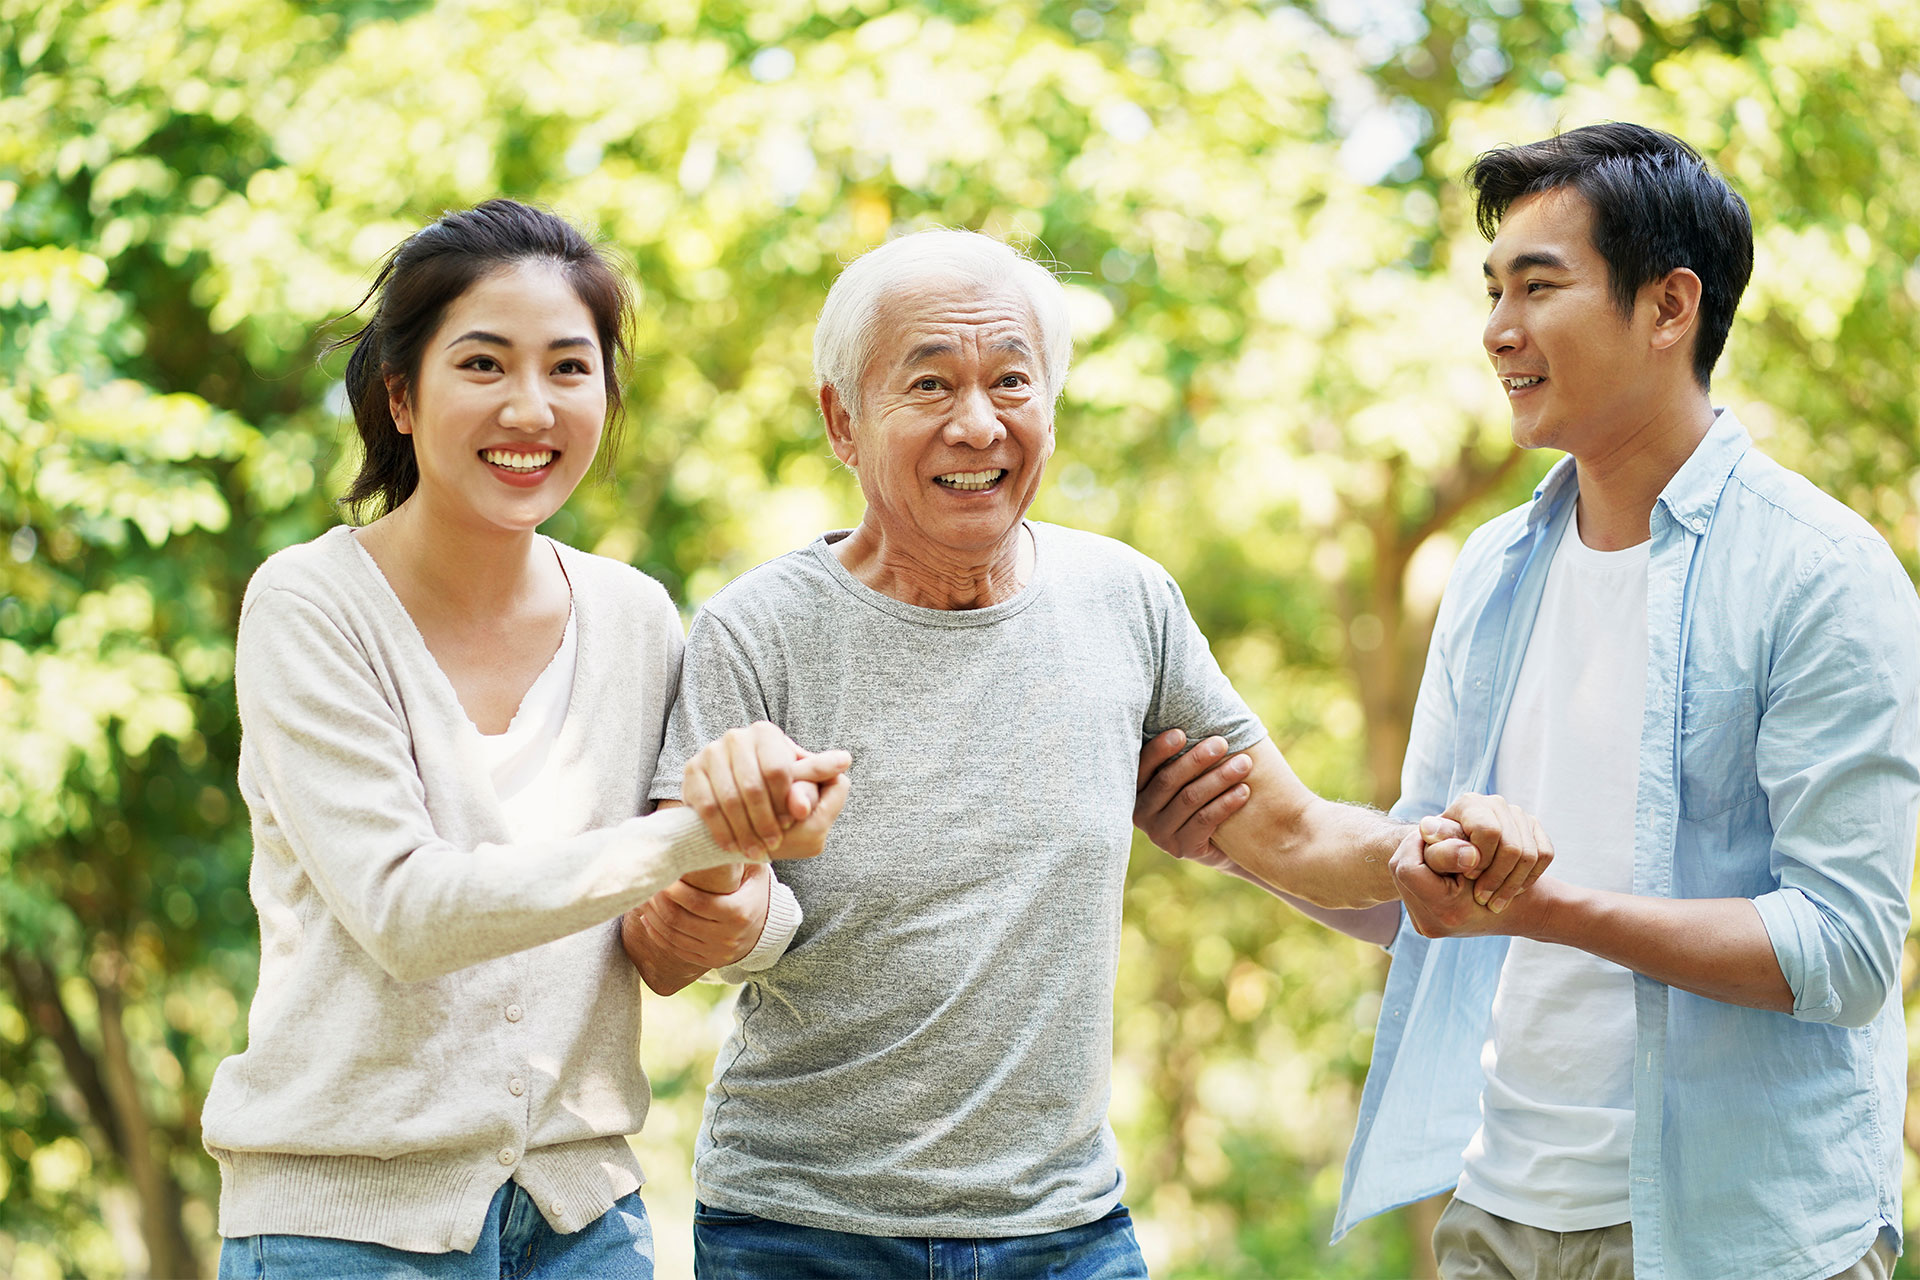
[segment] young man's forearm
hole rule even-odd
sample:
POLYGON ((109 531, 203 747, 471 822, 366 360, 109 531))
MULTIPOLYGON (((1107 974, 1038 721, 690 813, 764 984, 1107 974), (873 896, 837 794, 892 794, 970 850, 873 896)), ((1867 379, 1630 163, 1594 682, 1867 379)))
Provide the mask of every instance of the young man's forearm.
POLYGON ((1617 893, 1574 886, 1545 877, 1506 913, 1511 931, 1520 936, 1577 948, 1692 994, 1746 1007, 1791 1013, 1795 1002, 1757 908, 1749 899, 1673 899, 1617 893))

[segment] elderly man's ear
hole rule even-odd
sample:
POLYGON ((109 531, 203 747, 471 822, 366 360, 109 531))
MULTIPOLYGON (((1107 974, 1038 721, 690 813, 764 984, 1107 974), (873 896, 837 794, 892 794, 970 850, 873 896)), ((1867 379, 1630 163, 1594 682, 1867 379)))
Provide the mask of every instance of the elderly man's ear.
POLYGON ((844 401, 832 385, 822 385, 819 391, 820 406, 832 449, 843 464, 856 470, 858 465, 857 451, 853 436, 851 416, 844 401))

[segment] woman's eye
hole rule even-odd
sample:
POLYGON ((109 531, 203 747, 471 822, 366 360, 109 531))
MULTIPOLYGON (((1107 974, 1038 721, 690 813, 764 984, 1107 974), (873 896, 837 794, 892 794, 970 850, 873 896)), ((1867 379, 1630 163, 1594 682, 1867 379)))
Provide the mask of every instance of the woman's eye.
POLYGON ((591 372, 583 362, 576 360, 568 360, 560 363, 556 369, 556 373, 569 374, 587 374, 591 372))
POLYGON ((481 355, 473 357, 465 363, 464 367, 481 372, 496 372, 500 370, 499 364, 490 356, 481 355))

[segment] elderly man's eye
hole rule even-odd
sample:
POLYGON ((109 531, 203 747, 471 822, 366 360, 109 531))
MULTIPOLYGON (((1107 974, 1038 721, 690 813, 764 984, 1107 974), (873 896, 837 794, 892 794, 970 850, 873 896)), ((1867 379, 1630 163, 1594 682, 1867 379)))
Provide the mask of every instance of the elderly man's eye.
POLYGON ((917 380, 914 385, 914 390, 927 391, 935 391, 940 389, 939 381, 935 378, 928 376, 917 380))
POLYGON ((1000 386, 1005 387, 1020 387, 1028 385, 1029 380, 1026 375, 1019 373, 1009 373, 1000 380, 1000 386))

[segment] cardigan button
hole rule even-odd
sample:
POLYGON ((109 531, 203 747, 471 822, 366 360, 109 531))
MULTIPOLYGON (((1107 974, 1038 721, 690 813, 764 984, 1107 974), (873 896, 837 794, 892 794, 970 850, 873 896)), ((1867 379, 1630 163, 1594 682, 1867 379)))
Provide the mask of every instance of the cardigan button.
POLYGON ((523 1013, 521 1006, 517 1004, 508 1004, 504 1011, 504 1015, 507 1021, 516 1023, 521 1020, 523 1013))
POLYGON ((502 1148, 498 1154, 498 1159, 501 1164, 506 1166, 510 1166, 514 1164, 517 1158, 516 1153, 510 1148, 502 1148))
POLYGON ((508 1086, 509 1091, 512 1095, 517 1097, 522 1096, 525 1092, 525 1083, 520 1077, 514 1077, 510 1079, 508 1086))

